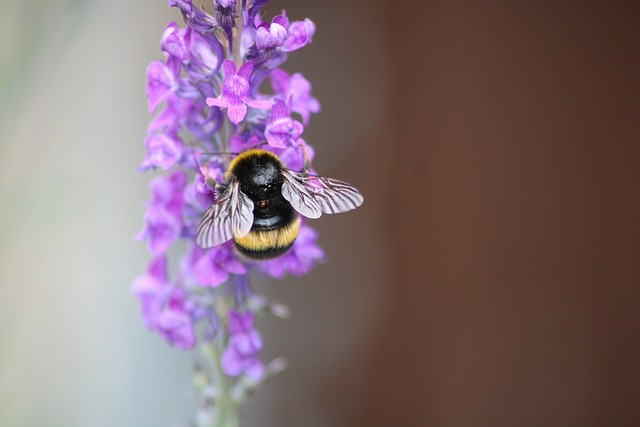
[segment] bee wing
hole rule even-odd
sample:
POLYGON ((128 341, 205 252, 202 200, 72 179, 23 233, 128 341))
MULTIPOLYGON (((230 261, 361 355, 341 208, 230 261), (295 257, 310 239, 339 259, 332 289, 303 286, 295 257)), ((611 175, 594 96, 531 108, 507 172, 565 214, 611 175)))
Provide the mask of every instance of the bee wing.
POLYGON ((332 214, 345 212, 359 207, 363 202, 363 197, 355 187, 345 182, 336 179, 324 177, 316 177, 314 183, 319 182, 320 186, 315 188, 314 194, 316 199, 320 205, 323 213, 332 214))
POLYGON ((363 202, 363 197, 356 188, 345 182, 330 178, 312 176, 302 173, 295 172, 285 169, 282 174, 284 180, 282 188, 282 194, 285 199, 290 202, 294 209, 302 215, 309 218, 318 218, 323 213, 329 214, 345 212, 359 207, 363 202))
POLYGON ((297 212, 306 217, 315 219, 320 217, 322 213, 321 207, 314 197, 314 190, 307 182, 307 176, 283 168, 282 175, 284 179, 281 192, 283 196, 292 206, 297 212))
POLYGON ((245 194, 240 191, 240 185, 238 181, 234 180, 229 184, 225 190, 209 209, 205 213, 200 223, 197 228, 196 237, 196 243, 203 248, 208 248, 222 244, 229 240, 234 236, 241 237, 245 236, 251 229, 253 222, 253 212, 254 204, 245 194))

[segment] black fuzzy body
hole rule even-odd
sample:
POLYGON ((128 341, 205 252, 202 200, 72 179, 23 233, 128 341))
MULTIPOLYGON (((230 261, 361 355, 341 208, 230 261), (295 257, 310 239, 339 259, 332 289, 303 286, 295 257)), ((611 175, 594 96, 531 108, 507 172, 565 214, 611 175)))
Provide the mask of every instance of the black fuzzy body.
POLYGON ((253 149, 242 153, 229 165, 228 174, 238 180, 240 184, 240 190, 251 199, 254 204, 253 214, 254 218, 252 226, 248 236, 252 243, 251 247, 245 243, 247 239, 234 239, 235 244, 240 253, 252 259, 266 259, 275 258, 285 253, 294 243, 297 231, 292 239, 287 238, 285 243, 280 239, 278 244, 263 243, 269 240, 277 240, 277 236, 287 228, 296 223, 299 219, 290 203, 282 195, 282 188, 283 180, 281 175, 284 165, 273 153, 262 150, 253 149))

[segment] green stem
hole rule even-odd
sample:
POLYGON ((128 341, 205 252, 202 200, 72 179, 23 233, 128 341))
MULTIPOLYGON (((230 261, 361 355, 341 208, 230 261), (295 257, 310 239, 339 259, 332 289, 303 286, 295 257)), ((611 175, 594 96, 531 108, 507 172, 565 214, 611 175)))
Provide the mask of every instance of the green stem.
POLYGON ((232 56, 238 70, 242 64, 242 59, 240 55, 241 42, 242 38, 243 24, 242 0, 236 0, 236 11, 237 15, 235 19, 235 25, 233 33, 233 51, 232 56))

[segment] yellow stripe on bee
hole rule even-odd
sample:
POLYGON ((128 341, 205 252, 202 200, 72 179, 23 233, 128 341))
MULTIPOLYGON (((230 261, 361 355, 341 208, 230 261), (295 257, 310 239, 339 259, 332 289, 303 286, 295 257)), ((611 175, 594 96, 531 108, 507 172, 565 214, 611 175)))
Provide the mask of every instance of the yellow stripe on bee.
POLYGON ((275 159, 278 163, 282 164, 282 161, 274 153, 261 149, 250 149, 237 155, 230 163, 224 175, 224 180, 228 182, 232 179, 233 175, 232 171, 233 171, 239 162, 247 158, 254 156, 267 155, 275 159))
POLYGON ((289 224, 283 227, 274 230, 264 231, 251 231, 245 236, 241 238, 234 238, 234 242, 239 246, 248 251, 263 251, 290 246, 294 241, 298 235, 301 223, 300 217, 296 216, 294 220, 289 224))

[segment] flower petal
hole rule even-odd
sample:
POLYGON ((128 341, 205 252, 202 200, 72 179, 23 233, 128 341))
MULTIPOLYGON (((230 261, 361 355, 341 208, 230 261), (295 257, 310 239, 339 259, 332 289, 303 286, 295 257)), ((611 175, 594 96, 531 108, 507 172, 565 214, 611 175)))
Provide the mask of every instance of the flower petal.
POLYGON ((253 108, 260 109, 270 109, 273 103, 269 100, 260 100, 246 99, 246 104, 253 108))
POLYGON ((230 106, 228 99, 224 97, 219 98, 215 98, 210 97, 206 98, 206 104, 209 106, 215 106, 217 107, 226 108, 230 106))
POLYGON ((254 63, 251 61, 247 61, 239 69, 237 74, 241 77, 248 81, 249 81, 254 67, 254 63))
POLYGON ((243 120, 246 115, 247 110, 247 106, 243 103, 240 104, 229 106, 228 112, 228 116, 231 122, 237 125, 241 121, 243 120))
POLYGON ((230 60, 226 59, 228 60, 224 60, 223 64, 223 68, 226 79, 236 74, 236 66, 234 62, 230 60))

